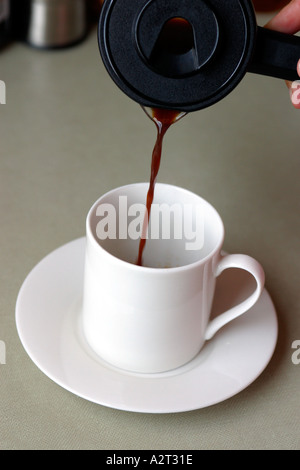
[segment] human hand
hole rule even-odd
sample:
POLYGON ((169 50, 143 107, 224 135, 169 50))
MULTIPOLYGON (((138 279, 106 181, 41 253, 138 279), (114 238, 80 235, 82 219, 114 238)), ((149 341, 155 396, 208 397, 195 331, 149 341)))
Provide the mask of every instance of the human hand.
MULTIPOLYGON (((278 31, 283 33, 292 34, 299 32, 300 28, 300 0, 292 0, 289 4, 284 7, 280 12, 267 23, 266 28, 278 31)), ((286 82, 288 87, 290 91, 290 95, 292 103, 295 108, 300 109, 300 80, 293 82, 286 82)), ((297 67, 297 71, 300 78, 300 58, 297 67)))

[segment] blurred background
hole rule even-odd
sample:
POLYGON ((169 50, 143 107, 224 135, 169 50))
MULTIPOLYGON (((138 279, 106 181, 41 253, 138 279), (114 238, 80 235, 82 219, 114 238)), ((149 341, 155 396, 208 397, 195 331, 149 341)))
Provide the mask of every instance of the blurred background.
MULTIPOLYGON (((188 115, 171 129, 166 136, 158 181, 186 188, 202 196, 215 206, 224 220, 226 234, 225 251, 247 253, 260 261, 266 271, 266 286, 274 302, 279 322, 279 340, 272 360, 262 375, 244 391, 228 400, 212 407, 188 413, 152 416, 128 413, 99 406, 79 398, 58 386, 41 373, 26 354, 17 334, 14 315, 17 296, 26 276, 37 263, 56 248, 84 235, 86 214, 93 203, 105 192, 122 185, 149 180, 151 156, 155 138, 155 128, 136 103, 123 94, 109 77, 100 58, 96 32, 101 2, 93 0, 0 0, 0 78, 6 85, 6 104, 0 106, 0 339, 6 343, 7 352, 6 365, 0 367, 0 449, 125 449, 135 448, 180 449, 299 449, 299 430, 300 416, 299 399, 300 381, 299 366, 293 365, 291 344, 300 338, 299 247, 300 234, 299 135, 300 111, 293 108, 284 81, 248 73, 233 92, 214 106, 188 115)), ((255 0, 259 25, 263 26, 286 1, 255 0)))
MULTIPOLYGON (((21 0, 0 0, 0 46, 6 44, 14 40, 26 41, 33 46, 49 48, 56 47, 66 47, 82 40, 88 32, 90 27, 96 23, 100 13, 102 4, 106 0, 21 0)), ((254 0, 253 3, 257 12, 263 12, 274 11, 283 7, 289 1, 285 0, 254 0)))

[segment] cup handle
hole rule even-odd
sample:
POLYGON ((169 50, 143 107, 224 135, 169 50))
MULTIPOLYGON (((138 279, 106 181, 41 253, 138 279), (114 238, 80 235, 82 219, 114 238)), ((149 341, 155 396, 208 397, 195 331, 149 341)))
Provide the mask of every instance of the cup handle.
POLYGON ((256 290, 246 299, 239 304, 231 308, 217 317, 210 321, 207 327, 205 335, 205 340, 208 340, 212 338, 218 330, 231 321, 249 310, 258 300, 264 288, 265 276, 262 266, 253 258, 247 255, 238 254, 226 255, 222 257, 217 266, 216 273, 217 278, 225 269, 234 268, 242 269, 247 271, 255 278, 257 285, 256 290))

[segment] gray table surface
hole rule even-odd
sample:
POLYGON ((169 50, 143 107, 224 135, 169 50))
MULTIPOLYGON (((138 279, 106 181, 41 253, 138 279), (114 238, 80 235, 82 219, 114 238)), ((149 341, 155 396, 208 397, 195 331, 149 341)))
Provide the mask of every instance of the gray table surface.
POLYGON ((0 267, 0 340, 6 351, 6 364, 0 364, 0 449, 300 449, 300 366, 292 362, 292 343, 300 338, 299 242, 300 238, 300 158, 299 143, 300 113, 291 106, 285 84, 279 80, 248 74, 231 95, 211 108, 189 115, 169 131, 166 138, 159 180, 188 188, 210 201, 222 215, 226 230, 225 249, 231 252, 244 252, 260 260, 266 272, 266 286, 275 304, 279 323, 279 339, 273 358, 261 376, 246 389, 230 399, 210 407, 185 413, 171 414, 140 414, 116 410, 91 403, 68 392, 47 378, 28 357, 18 337, 15 321, 15 304, 20 287, 28 273, 42 258, 57 247, 84 235, 86 214, 92 203, 106 191, 124 184, 148 180, 151 154, 155 136, 155 129, 136 104, 118 90, 107 75, 99 58, 95 30, 83 43, 72 49, 52 52, 34 50, 23 44, 14 44, 2 51, 0 57, 0 77, 7 85, 7 105, 0 105, 0 267))

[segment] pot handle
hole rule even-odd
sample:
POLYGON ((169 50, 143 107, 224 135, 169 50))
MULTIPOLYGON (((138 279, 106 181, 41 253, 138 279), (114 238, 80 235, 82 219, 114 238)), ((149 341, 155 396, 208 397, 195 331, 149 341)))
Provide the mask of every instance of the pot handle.
POLYGON ((263 27, 258 27, 257 34, 256 43, 252 60, 247 71, 255 73, 269 76, 287 80, 294 81, 299 79, 297 72, 297 64, 300 58, 300 37, 294 35, 290 35, 267 29, 263 27))

